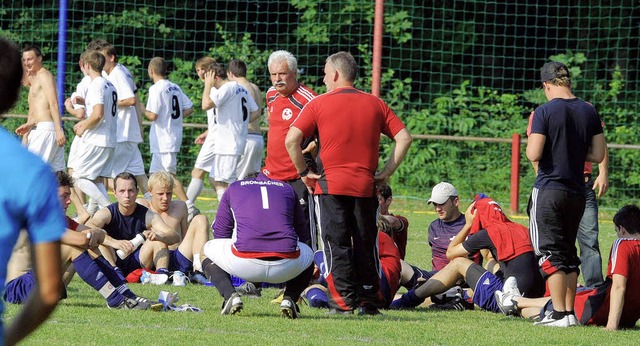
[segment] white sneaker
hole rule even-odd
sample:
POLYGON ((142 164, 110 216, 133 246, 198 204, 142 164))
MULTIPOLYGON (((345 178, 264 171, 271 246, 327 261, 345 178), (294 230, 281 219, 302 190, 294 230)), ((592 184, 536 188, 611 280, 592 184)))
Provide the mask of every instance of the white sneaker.
POLYGON ((580 326, 581 324, 578 320, 576 316, 573 314, 569 315, 568 316, 569 322, 569 326, 580 326))
POLYGON ((166 283, 168 279, 168 275, 164 274, 153 274, 143 270, 140 280, 142 284, 162 285, 166 283))
POLYGON ((516 302, 513 300, 514 296, 510 294, 507 294, 501 291, 497 290, 494 294, 495 299, 501 312, 507 316, 518 316, 518 310, 516 302))
POLYGON ((569 315, 565 315, 564 317, 560 319, 556 319, 552 318, 552 314, 548 314, 540 321, 533 324, 538 326, 557 327, 567 327, 571 326, 570 321, 569 315))
POLYGON ((518 288, 517 284, 517 280, 516 278, 512 276, 513 277, 509 277, 504 281, 503 285, 502 292, 507 295, 521 296, 521 293, 518 288))
POLYGON ((180 271, 174 271, 172 277, 173 282, 173 286, 185 286, 186 284, 186 278, 185 274, 180 271))

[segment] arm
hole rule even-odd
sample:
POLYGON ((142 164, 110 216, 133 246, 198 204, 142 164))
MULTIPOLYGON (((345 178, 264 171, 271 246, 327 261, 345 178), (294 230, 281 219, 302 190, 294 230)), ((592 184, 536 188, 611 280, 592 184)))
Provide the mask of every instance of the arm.
POLYGON ((64 105, 67 112, 72 115, 76 118, 80 120, 84 119, 85 115, 85 109, 84 107, 78 108, 74 108, 71 98, 67 98, 69 99, 66 99, 64 105))
POLYGON ((145 117, 150 121, 155 121, 158 117, 158 115, 157 114, 147 110, 144 113, 145 117))
POLYGON ((212 99, 210 98, 210 94, 215 78, 215 71, 206 71, 205 74, 204 83, 204 87, 202 99, 202 111, 206 111, 216 106, 212 99))
POLYGON ((462 244, 467 238, 471 229, 472 224, 477 212, 475 210, 472 212, 475 203, 472 203, 467 209, 465 213, 465 224, 458 234, 454 238, 450 243, 447 249, 446 255, 449 260, 451 260, 457 257, 467 257, 470 253, 466 250, 462 244))
POLYGON ((598 193, 597 194, 598 198, 602 197, 608 189, 608 183, 609 185, 608 176, 608 161, 609 157, 608 153, 608 149, 605 145, 605 153, 604 158, 601 163, 598 164, 598 175, 594 181, 593 186, 594 192, 597 188, 598 193))
POLYGON ((394 144, 391 156, 381 171, 375 175, 375 180, 377 183, 385 181, 393 174, 405 156, 409 148, 412 141, 412 138, 409 132, 405 127, 395 135, 393 139, 395 143, 394 144))
MULTIPOLYGON (((303 139, 303 134, 301 130, 293 126, 289 130, 285 139, 285 145, 291 159, 296 168, 299 173, 305 171, 307 167, 304 160, 302 151, 300 147, 303 139)), ((302 180, 310 191, 311 192, 315 186, 316 181, 321 176, 313 172, 309 172, 307 176, 301 178, 302 180)))
POLYGON ((608 317, 607 321, 606 330, 616 330, 619 328, 619 324, 624 304, 624 299, 626 288, 627 278, 622 275, 618 274, 613 274, 613 280, 612 285, 610 291, 610 304, 608 317))
POLYGON ((149 231, 146 231, 146 235, 148 240, 155 241, 160 241, 168 245, 172 245, 181 242, 181 236, 179 232, 169 227, 162 219, 158 214, 148 211, 147 214, 147 227, 149 231))
POLYGON ((62 275, 60 263, 60 241, 37 244, 33 246, 34 260, 33 260, 36 279, 37 283, 26 302, 20 311, 6 328, 4 341, 6 345, 15 345, 40 326, 56 308, 62 291, 62 275))
POLYGON ((136 105, 136 100, 137 96, 136 96, 125 99, 119 100, 117 104, 118 107, 127 107, 136 105))
POLYGON ((99 124, 102 119, 104 115, 104 104, 96 104, 93 108, 93 112, 90 117, 81 121, 74 125, 74 131, 78 136, 82 136, 86 130, 94 127, 99 124))
POLYGON ((188 117, 193 114, 194 110, 193 111, 193 107, 186 109, 183 110, 183 117, 188 117))
POLYGON ((596 163, 600 163, 604 160, 605 156, 606 149, 606 143, 603 132, 599 134, 594 136, 593 135, 589 150, 586 157, 586 161, 588 161, 596 163))
POLYGON ((261 114, 261 109, 257 109, 259 110, 250 113, 250 115, 249 122, 252 122, 259 118, 261 114))
MULTIPOLYGON (((94 214, 94 215, 86 224, 87 228, 102 229, 111 221, 111 213, 107 208, 103 208, 94 214)), ((132 243, 128 240, 119 240, 115 239, 110 236, 105 232, 103 240, 101 244, 112 248, 116 250, 120 249, 121 250, 128 254, 133 251, 133 247, 132 243)))
POLYGON ((546 140, 546 136, 538 133, 532 133, 529 137, 527 142, 526 153, 528 160, 534 164, 534 167, 537 167, 537 163, 539 162, 542 156, 543 151, 546 140))
POLYGON ((103 243, 106 235, 105 231, 97 228, 91 229, 85 226, 80 225, 76 231, 70 230, 72 229, 67 229, 61 238, 62 245, 63 244, 79 247, 85 249, 94 248, 103 243))
POLYGON ((66 140, 62 126, 61 118, 59 108, 57 97, 55 81, 52 75, 47 72, 47 75, 41 75, 47 77, 41 77, 41 81, 45 95, 48 101, 51 117, 53 121, 56 133, 57 144, 61 147, 65 145, 66 140))

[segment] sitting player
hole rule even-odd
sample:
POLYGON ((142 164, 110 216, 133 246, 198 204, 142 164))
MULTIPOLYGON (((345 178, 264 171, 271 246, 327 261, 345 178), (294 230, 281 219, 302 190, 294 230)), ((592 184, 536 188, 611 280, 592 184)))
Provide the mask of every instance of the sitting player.
POLYGON ((391 228, 392 232, 388 233, 392 238, 394 242, 397 246, 402 260, 404 260, 406 253, 407 240, 409 223, 406 217, 399 215, 394 215, 389 212, 389 208, 393 200, 391 187, 386 184, 378 186, 377 194, 379 205, 379 214, 384 216, 391 228))
MULTIPOLYGON (((172 229, 179 233, 181 238, 180 242, 169 246, 170 252, 170 259, 169 270, 174 272, 174 276, 176 275, 175 270, 184 273, 196 272, 192 273, 191 277, 195 277, 202 270, 201 261, 201 252, 204 245, 209 239, 208 227, 209 223, 207 217, 201 214, 194 216, 190 223, 187 221, 188 217, 188 210, 185 202, 172 200, 173 195, 174 181, 169 173, 160 171, 150 175, 148 182, 148 189, 151 196, 151 200, 139 199, 138 203, 148 208, 159 215, 166 224, 172 229)), ((174 281, 174 285, 177 285, 178 281, 174 281)))
POLYGON ((180 234, 168 226, 161 217, 142 205, 135 202, 138 191, 136 178, 130 173, 125 172, 117 175, 114 180, 114 191, 117 201, 109 206, 98 211, 88 222, 87 226, 105 229, 107 234, 103 243, 102 253, 111 263, 116 265, 125 276, 139 268, 155 269, 161 275, 169 275, 169 257, 168 246, 178 243, 181 238, 180 234), (138 234, 143 234, 147 241, 136 249, 130 240, 135 238, 138 234), (121 250, 126 257, 115 259, 114 250, 121 250))
POLYGON ((447 257, 451 259, 450 263, 432 277, 424 284, 403 294, 401 298, 393 302, 391 307, 398 309, 415 307, 420 304, 428 297, 444 292, 453 287, 461 280, 465 280, 473 290, 473 302, 481 308, 490 311, 496 312, 500 311, 494 296, 494 292, 503 288, 503 277, 516 276, 519 280, 518 289, 529 297, 540 297, 544 292, 544 282, 540 274, 530 241, 527 228, 509 220, 495 201, 482 196, 477 196, 475 202, 470 205, 465 213, 466 222, 463 228, 451 242, 447 251, 447 257), (500 270, 494 274, 466 257, 487 248, 499 264, 500 270))
POLYGON ((614 216, 613 221, 618 239, 614 241, 609 257, 607 273, 607 278, 603 284, 595 288, 578 289, 575 301, 575 315, 571 311, 562 319, 553 323, 545 323, 545 317, 553 311, 553 305, 549 297, 533 299, 523 297, 517 289, 511 288, 496 292, 496 297, 503 313, 510 315, 519 314, 524 318, 541 317, 538 323, 545 326, 566 327, 580 324, 602 326, 608 330, 616 330, 622 328, 633 328, 640 318, 640 300, 637 295, 640 288, 640 208, 634 205, 628 205, 621 208, 614 216))
MULTIPOLYGON (((74 221, 67 216, 68 227, 62 237, 61 254, 63 268, 73 265, 80 277, 102 295, 106 299, 108 308, 129 309, 148 309, 151 305, 149 300, 135 295, 126 285, 123 279, 119 277, 115 270, 101 255, 96 247, 104 241, 105 231, 100 229, 91 229, 74 221)), ((27 297, 36 284, 35 278, 33 274, 27 234, 23 230, 13 251, 8 268, 7 283, 4 298, 7 302, 19 304, 25 301, 27 297)), ((58 197, 65 212, 71 202, 70 198, 72 186, 71 176, 62 171, 58 171, 58 197)))

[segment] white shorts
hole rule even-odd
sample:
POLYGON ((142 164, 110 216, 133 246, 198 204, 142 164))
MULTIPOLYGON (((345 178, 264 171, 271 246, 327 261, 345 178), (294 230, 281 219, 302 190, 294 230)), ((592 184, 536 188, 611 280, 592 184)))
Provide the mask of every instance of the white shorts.
POLYGON ((76 163, 79 152, 80 151, 84 149, 84 146, 81 137, 77 136, 76 135, 72 141, 69 152, 67 162, 67 167, 71 169, 73 169, 76 163))
POLYGON ((205 255, 214 263, 229 274, 239 277, 247 281, 254 282, 265 282, 274 284, 287 282, 297 276, 310 266, 313 260, 313 251, 305 244, 298 241, 298 246, 300 250, 300 257, 293 259, 284 259, 273 261, 268 261, 257 259, 238 257, 232 253, 233 239, 215 239, 207 242, 203 247, 205 255))
POLYGON ((152 153, 152 157, 149 172, 150 174, 156 172, 167 172, 171 173, 175 175, 177 171, 177 152, 171 152, 169 153, 152 153))
POLYGON ((261 171, 264 152, 264 139, 261 134, 249 133, 247 139, 244 153, 239 162, 236 170, 237 172, 237 180, 241 180, 245 178, 250 174, 257 173, 261 171))
POLYGON ((135 176, 145 175, 144 162, 143 164, 142 156, 137 143, 131 142, 119 142, 116 144, 111 175, 114 177, 123 172, 127 172, 131 173, 135 176))
POLYGON ((227 155, 216 154, 214 157, 214 163, 212 169, 210 173, 210 177, 215 181, 220 182, 224 182, 230 184, 237 180, 237 174, 236 170, 238 165, 238 161, 240 160, 240 156, 236 155, 227 155))
POLYGON ((41 122, 36 124, 31 130, 28 136, 27 147, 29 151, 42 158, 45 162, 51 166, 53 171, 60 171, 65 170, 65 160, 64 156, 65 148, 58 146, 56 136, 55 127, 53 122, 41 122))
POLYGON ((211 172, 214 162, 214 147, 215 141, 214 136, 207 136, 200 150, 195 163, 194 167, 202 170, 207 172, 211 172))
POLYGON ((82 178, 90 180, 94 180, 99 177, 113 178, 112 173, 112 160, 114 153, 114 148, 100 147, 82 142, 81 144, 84 149, 77 151, 77 156, 74 164, 73 177, 75 179, 82 178))

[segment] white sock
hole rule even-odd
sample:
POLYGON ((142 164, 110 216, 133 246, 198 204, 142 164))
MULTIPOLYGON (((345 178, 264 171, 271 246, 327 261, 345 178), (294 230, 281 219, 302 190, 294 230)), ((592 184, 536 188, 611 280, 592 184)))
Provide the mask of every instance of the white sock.
POLYGON ((202 266, 199 252, 195 254, 193 254, 193 270, 196 271, 202 271, 202 266))
POLYGON ((218 201, 219 203, 221 200, 223 195, 226 190, 225 188, 218 188, 220 189, 216 189, 216 193, 218 201))
POLYGON ((85 194, 96 201, 101 208, 107 207, 110 203, 103 184, 99 183, 104 191, 105 192, 101 191, 100 187, 92 181, 85 178, 78 178, 75 183, 85 194))
POLYGON ((151 200, 151 196, 152 197, 150 193, 149 192, 145 192, 144 194, 144 198, 147 200, 151 200))
POLYGON ((193 206, 196 200, 203 190, 204 184, 202 179, 194 178, 192 178, 186 192, 186 194, 188 198, 187 204, 190 208, 191 207, 193 206))

